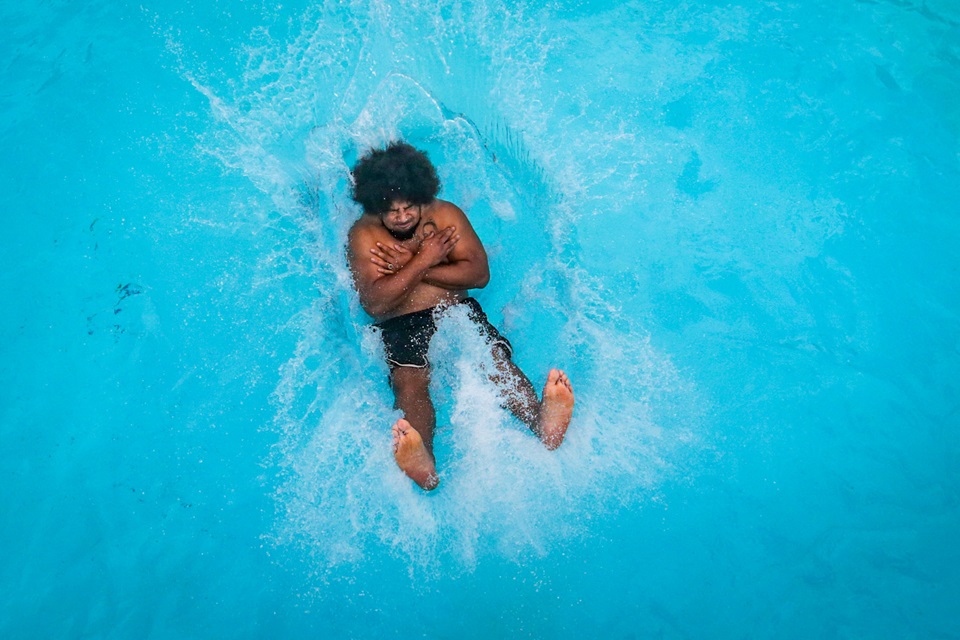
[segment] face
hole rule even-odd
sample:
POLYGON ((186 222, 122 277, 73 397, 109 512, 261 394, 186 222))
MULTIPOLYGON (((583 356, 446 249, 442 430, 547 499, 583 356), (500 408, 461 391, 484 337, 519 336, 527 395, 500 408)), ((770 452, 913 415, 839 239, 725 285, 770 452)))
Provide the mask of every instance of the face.
POLYGON ((408 240, 413 237, 419 225, 421 218, 421 206, 404 201, 394 201, 388 210, 381 214, 381 220, 383 225, 393 237, 400 241, 408 240))

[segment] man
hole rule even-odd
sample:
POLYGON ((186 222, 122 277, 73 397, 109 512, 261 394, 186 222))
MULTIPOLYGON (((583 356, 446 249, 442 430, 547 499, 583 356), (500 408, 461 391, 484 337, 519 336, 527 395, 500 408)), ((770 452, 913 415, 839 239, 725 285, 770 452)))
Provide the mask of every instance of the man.
POLYGON ((468 289, 485 287, 490 279, 486 252, 464 213, 456 205, 436 198, 440 186, 436 171, 424 153, 403 142, 394 142, 382 149, 370 150, 353 168, 353 197, 365 211, 349 232, 348 259, 363 308, 377 321, 384 343, 396 405, 405 414, 392 427, 395 459, 400 468, 423 489, 432 490, 439 482, 433 453, 434 409, 429 393, 430 365, 426 355, 440 315, 453 305, 466 305, 469 316, 490 343, 496 371, 491 378, 501 392, 505 406, 551 450, 561 445, 573 411, 574 399, 571 383, 563 371, 551 369, 540 402, 530 381, 511 360, 512 346, 489 322, 479 304, 466 293, 468 289))

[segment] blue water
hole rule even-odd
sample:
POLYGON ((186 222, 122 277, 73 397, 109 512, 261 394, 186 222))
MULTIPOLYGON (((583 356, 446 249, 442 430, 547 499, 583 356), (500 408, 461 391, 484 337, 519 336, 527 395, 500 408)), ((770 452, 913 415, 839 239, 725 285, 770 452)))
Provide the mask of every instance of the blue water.
POLYGON ((4 216, 0 375, 1 637, 141 638, 380 637, 960 638, 960 275, 960 7, 950 0, 777 3, 553 2, 543 6, 494 0, 366 2, 311 3, 55 2, 0 6, 0 200, 4 216), (433 347, 442 487, 426 496, 392 464, 388 426, 395 418, 380 347, 352 289, 342 252, 346 231, 359 213, 348 197, 347 170, 363 150, 397 136, 427 150, 439 168, 444 196, 465 208, 490 254, 492 282, 476 294, 537 386, 553 365, 569 371, 579 402, 566 444, 549 454, 501 410, 485 377, 483 344, 456 313, 441 327, 433 347))

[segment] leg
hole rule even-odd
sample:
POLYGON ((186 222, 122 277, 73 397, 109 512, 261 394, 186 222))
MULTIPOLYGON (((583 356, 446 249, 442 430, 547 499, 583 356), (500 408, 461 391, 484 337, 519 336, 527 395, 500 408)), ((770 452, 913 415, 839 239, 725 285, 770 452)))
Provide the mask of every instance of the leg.
POLYGON ((433 446, 433 433, 435 426, 435 410, 429 395, 430 369, 426 368, 402 367, 391 367, 390 379, 395 398, 395 408, 403 411, 404 417, 419 434, 426 449, 432 456, 433 446))
POLYGON ((393 367, 391 371, 391 383, 395 397, 395 407, 401 410, 405 416, 393 425, 394 453, 399 467, 424 490, 431 490, 437 486, 438 482, 433 454, 433 433, 435 425, 435 413, 428 389, 430 376, 429 368, 393 367))
POLYGON ((538 418, 540 404, 532 384, 522 371, 513 363, 507 350, 502 345, 496 344, 493 348, 493 358, 497 372, 489 377, 501 392, 504 399, 504 405, 515 417, 525 424, 540 438, 540 432, 538 418))
POLYGON ((548 449, 553 450, 561 445, 571 418, 574 404, 572 385, 566 375, 558 369, 551 370, 544 388, 542 402, 538 401, 533 387, 530 381, 512 361, 506 349, 497 344, 492 351, 497 372, 490 377, 504 395, 504 404, 518 419, 527 424, 548 449))

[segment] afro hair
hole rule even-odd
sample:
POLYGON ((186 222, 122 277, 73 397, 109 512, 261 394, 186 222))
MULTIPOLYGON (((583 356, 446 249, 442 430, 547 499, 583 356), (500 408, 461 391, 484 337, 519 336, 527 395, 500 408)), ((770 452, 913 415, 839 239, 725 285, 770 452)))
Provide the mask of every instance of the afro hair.
POLYGON ((363 207, 364 212, 379 214, 388 210, 394 201, 407 201, 412 204, 425 205, 433 201, 440 189, 440 182, 435 169, 425 153, 402 141, 394 141, 382 149, 371 149, 357 162, 352 171, 353 183, 352 198, 363 207))

